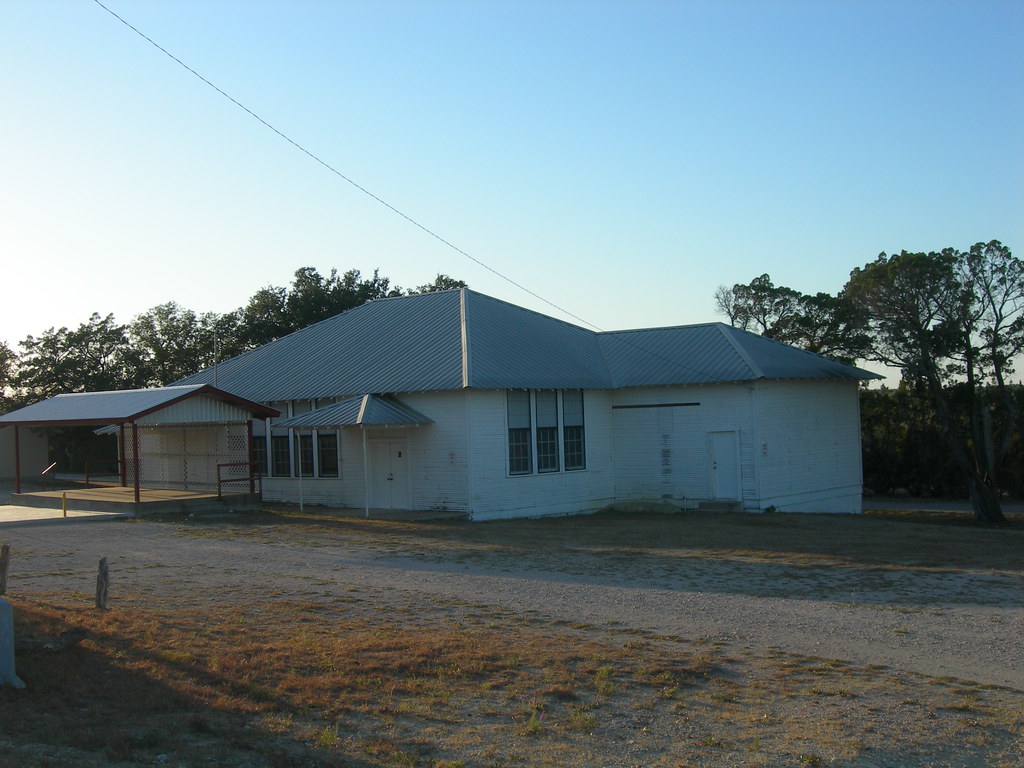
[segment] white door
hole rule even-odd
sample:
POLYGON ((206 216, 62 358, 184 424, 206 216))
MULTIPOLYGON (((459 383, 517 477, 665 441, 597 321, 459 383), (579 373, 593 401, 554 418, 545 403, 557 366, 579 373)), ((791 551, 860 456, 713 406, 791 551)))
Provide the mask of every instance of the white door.
POLYGON ((379 509, 408 509, 410 505, 409 478, 407 468, 407 445, 405 440, 388 440, 386 441, 371 441, 370 446, 370 506, 379 509))
POLYGON ((709 432, 710 440, 711 462, 712 494, 714 499, 739 499, 739 458, 737 432, 733 431, 709 432))

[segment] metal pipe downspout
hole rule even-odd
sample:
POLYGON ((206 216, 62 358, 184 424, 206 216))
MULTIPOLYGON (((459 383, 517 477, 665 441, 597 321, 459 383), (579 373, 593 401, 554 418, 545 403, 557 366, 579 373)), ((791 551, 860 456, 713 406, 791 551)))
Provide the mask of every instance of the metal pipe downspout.
POLYGON ((297 468, 298 477, 299 499, 300 512, 304 511, 304 492, 301 450, 301 446, 296 446, 295 441, 295 429, 290 427, 289 430, 289 437, 290 451, 293 452, 294 461, 292 463, 293 468, 297 468))
POLYGON ((369 520, 370 514, 370 498, 368 453, 367 442, 367 436, 365 426, 361 425, 363 456, 364 482, 365 512, 365 518, 369 520))
POLYGON ((21 472, 20 449, 20 438, 19 425, 14 423, 14 443, 15 473, 15 493, 21 494, 21 472))
POLYGON ((255 468, 254 439, 253 420, 251 418, 247 420, 247 460, 248 463, 247 472, 249 476, 249 491, 250 495, 255 494, 255 468))

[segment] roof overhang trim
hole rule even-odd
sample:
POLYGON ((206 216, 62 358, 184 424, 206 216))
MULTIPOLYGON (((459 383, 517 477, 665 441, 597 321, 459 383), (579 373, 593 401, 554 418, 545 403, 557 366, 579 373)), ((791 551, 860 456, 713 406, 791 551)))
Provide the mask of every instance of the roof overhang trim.
POLYGON ((156 388, 149 390, 132 390, 59 395, 0 416, 0 427, 9 426, 51 427, 70 426, 102 426, 132 423, 141 418, 197 396, 211 397, 248 411, 252 417, 262 419, 280 416, 279 410, 246 399, 209 385, 187 386, 156 388), (104 412, 100 414, 69 416, 67 408, 54 409, 53 405, 60 399, 62 405, 71 397, 80 399, 83 414, 89 414, 89 406, 102 398, 109 401, 104 412), (157 400, 147 398, 144 407, 132 406, 131 401, 143 392, 152 394, 157 400))

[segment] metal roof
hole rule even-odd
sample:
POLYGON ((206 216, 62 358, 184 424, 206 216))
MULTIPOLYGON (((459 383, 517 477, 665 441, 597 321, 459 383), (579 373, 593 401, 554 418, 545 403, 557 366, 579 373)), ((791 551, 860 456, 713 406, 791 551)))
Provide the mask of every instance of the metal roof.
POLYGON ((62 394, 0 416, 0 426, 17 424, 39 426, 115 424, 130 422, 195 396, 205 396, 234 404, 261 418, 277 415, 276 410, 208 385, 196 384, 149 389, 62 394))
POLYGON ((460 292, 454 291, 372 301, 274 341, 179 381, 183 384, 214 383, 252 400, 265 401, 354 396, 366 393, 445 390, 462 388, 462 329, 460 292))
POLYGON ((393 398, 383 398, 372 395, 364 395, 359 397, 349 398, 341 402, 308 412, 286 420, 274 422, 273 427, 306 428, 332 428, 363 425, 370 426, 407 425, 432 423, 431 419, 393 398))
POLYGON ((615 387, 625 387, 732 382, 766 379, 817 379, 864 380, 881 376, 721 323, 602 333, 601 339, 615 387))
POLYGON ((557 388, 609 389, 625 387, 745 381, 767 378, 834 379, 863 380, 876 375, 719 323, 626 331, 596 332, 466 289, 372 301, 181 380, 180 384, 212 383, 258 402, 456 389, 557 388))

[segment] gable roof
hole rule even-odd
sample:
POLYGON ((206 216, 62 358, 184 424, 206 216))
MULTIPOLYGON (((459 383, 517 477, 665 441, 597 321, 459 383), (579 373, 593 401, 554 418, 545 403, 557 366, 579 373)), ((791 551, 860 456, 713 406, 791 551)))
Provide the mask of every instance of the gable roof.
POLYGON ((330 318, 182 380, 180 384, 216 383, 246 398, 262 402, 388 393, 463 389, 550 388, 608 389, 625 387, 746 381, 773 378, 862 380, 876 375, 719 323, 628 331, 596 332, 464 288, 455 290, 376 300, 330 318))
POLYGON ((277 415, 277 410, 244 399, 209 385, 194 384, 150 389, 62 394, 0 416, 0 426, 10 425, 37 426, 104 425, 128 423, 196 396, 204 396, 248 410, 259 419, 277 415))

